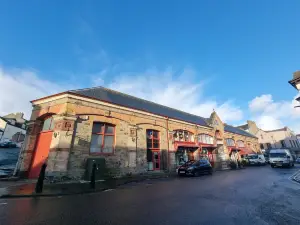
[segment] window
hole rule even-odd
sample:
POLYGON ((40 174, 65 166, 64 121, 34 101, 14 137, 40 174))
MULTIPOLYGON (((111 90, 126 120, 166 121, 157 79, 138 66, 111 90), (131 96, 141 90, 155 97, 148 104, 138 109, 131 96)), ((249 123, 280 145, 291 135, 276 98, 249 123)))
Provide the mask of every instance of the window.
POLYGON ((267 144, 267 148, 270 149, 272 148, 271 144, 269 143, 265 143, 267 144))
MULTIPOLYGON (((237 146, 240 147, 245 147, 245 145, 243 141, 240 140, 236 142, 237 146)), ((249 143, 248 144, 249 146, 249 143)))
POLYGON ((188 131, 184 130, 175 130, 173 136, 175 141, 190 142, 194 142, 194 134, 188 131))
POLYGON ((281 147, 284 148, 286 147, 286 144, 284 140, 281 140, 280 143, 281 143, 281 147))
POLYGON ((49 117, 45 119, 43 124, 42 131, 46 131, 53 130, 54 126, 54 124, 53 117, 49 117))
POLYGON ((230 139, 226 139, 226 145, 229 146, 235 146, 235 141, 234 140, 229 138, 230 139))
POLYGON ((299 141, 297 140, 294 141, 296 142, 298 149, 300 146, 299 145, 299 141))
POLYGON ((90 149, 90 153, 113 153, 114 142, 115 138, 115 128, 113 125, 109 124, 97 122, 93 124, 92 135, 90 149))
POLYGON ((201 134, 199 135, 198 136, 198 142, 201 143, 209 144, 213 144, 214 140, 213 142, 213 137, 209 135, 205 134, 201 134))
POLYGON ((264 149, 264 145, 262 144, 260 144, 260 149, 264 149))
POLYGON ((291 148, 292 146, 293 148, 293 144, 291 140, 289 140, 291 148))
POLYGON ((155 150, 159 150, 160 149, 160 145, 159 132, 155 130, 148 130, 146 131, 147 137, 147 149, 155 150))

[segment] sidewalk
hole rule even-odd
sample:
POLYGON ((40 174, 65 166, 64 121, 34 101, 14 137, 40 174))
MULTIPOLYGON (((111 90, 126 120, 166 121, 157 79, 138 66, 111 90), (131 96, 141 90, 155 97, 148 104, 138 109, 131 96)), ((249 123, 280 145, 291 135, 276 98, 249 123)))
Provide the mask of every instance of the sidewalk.
POLYGON ((14 181, 3 181, 8 185, 1 185, 0 192, 0 198, 14 198, 29 197, 52 196, 70 195, 79 194, 90 193, 102 191, 109 189, 113 189, 121 185, 132 182, 140 182, 145 180, 154 179, 168 178, 173 176, 175 174, 165 173, 148 173, 150 174, 139 175, 121 178, 117 179, 113 179, 102 181, 96 181, 95 189, 91 189, 88 181, 73 183, 58 183, 54 184, 48 183, 44 183, 43 193, 36 194, 35 191, 36 180, 27 180, 12 182, 14 181))

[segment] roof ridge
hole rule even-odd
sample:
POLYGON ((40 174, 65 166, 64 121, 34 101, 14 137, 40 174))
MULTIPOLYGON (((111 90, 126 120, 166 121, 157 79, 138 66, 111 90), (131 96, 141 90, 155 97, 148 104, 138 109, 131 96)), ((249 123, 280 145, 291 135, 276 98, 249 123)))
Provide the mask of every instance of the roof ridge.
POLYGON ((117 93, 132 98, 143 101, 158 105, 169 109, 175 110, 179 112, 184 113, 189 115, 198 117, 204 119, 206 118, 204 117, 203 117, 193 114, 180 110, 167 106, 151 101, 141 98, 128 94, 118 91, 108 88, 101 86, 96 86, 98 87, 86 88, 73 90, 69 90, 72 92, 73 91, 77 91, 90 90, 100 88, 104 89, 108 91, 117 93))
POLYGON ((224 127, 225 130, 225 126, 229 126, 229 127, 237 129, 248 134, 253 137, 257 138, 255 135, 249 132, 238 127, 236 127, 232 125, 226 124, 224 127))

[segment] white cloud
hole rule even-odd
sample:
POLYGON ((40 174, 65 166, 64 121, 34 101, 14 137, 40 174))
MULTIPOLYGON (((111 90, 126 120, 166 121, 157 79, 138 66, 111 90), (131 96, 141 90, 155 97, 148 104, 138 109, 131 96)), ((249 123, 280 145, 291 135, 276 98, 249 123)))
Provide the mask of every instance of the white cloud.
POLYGON ((151 101, 177 109, 190 113, 205 117, 209 117, 214 108, 224 122, 239 121, 243 118, 243 111, 231 101, 220 103, 214 100, 211 100, 204 95, 203 91, 205 86, 205 82, 197 80, 195 83, 195 72, 191 69, 186 69, 181 72, 174 71, 170 68, 164 71, 150 70, 143 73, 126 73, 116 77, 113 82, 108 85, 109 88, 151 101))
MULTIPOLYGON (((153 70, 148 70, 143 73, 122 73, 114 77, 111 81, 107 80, 109 72, 105 70, 88 77, 90 83, 96 85, 101 85, 135 96, 190 113, 205 117, 209 117, 214 108, 224 122, 239 121, 243 118, 243 111, 231 101, 228 101, 220 103, 204 95, 205 81, 200 81, 195 79, 195 71, 191 69, 186 69, 180 72, 171 70, 170 68, 163 71, 153 70)), ((43 79, 38 75, 37 71, 25 69, 20 69, 6 70, 0 67, 0 81, 1 85, 0 92, 0 115, 4 115, 13 112, 24 112, 26 117, 29 118, 31 113, 31 105, 29 101, 42 97, 70 89, 74 89, 76 84, 63 85, 43 79)))
POLYGON ((252 113, 253 118, 256 122, 259 127, 265 130, 269 130, 281 128, 285 126, 289 126, 293 130, 298 133, 300 132, 300 120, 299 122, 300 116, 300 109, 293 106, 299 104, 296 100, 286 101, 274 101, 273 97, 270 93, 265 95, 262 95, 255 98, 249 102, 249 108, 252 113))
POLYGON ((254 112, 259 111, 261 111, 265 109, 266 105, 274 103, 273 102, 272 95, 268 94, 269 95, 262 95, 258 97, 256 97, 252 100, 249 103, 249 109, 254 112))
POLYGON ((26 118, 29 118, 31 114, 31 106, 30 101, 35 99, 59 92, 65 88, 53 82, 41 79, 34 70, 22 69, 5 70, 5 69, 0 67, 0 82, 1 86, 0 91, 0 115, 5 115, 14 112, 24 112, 26 118))

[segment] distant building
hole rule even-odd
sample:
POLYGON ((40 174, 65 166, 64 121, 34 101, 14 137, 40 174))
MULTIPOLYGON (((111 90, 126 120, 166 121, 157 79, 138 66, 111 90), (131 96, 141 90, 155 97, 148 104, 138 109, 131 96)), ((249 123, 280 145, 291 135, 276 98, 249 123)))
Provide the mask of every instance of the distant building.
POLYGON ((265 151, 269 151, 270 149, 279 148, 288 148, 292 150, 298 155, 300 156, 300 144, 299 140, 292 130, 291 131, 288 127, 284 127, 280 129, 265 131, 257 127, 256 123, 253 121, 247 121, 247 124, 240 126, 238 126, 238 128, 243 129, 256 136, 260 145, 260 149, 265 151))
POLYGON ((5 116, 0 117, 0 142, 11 140, 17 143, 20 143, 24 141, 26 133, 26 125, 27 121, 23 117, 23 113, 12 113, 5 116))

